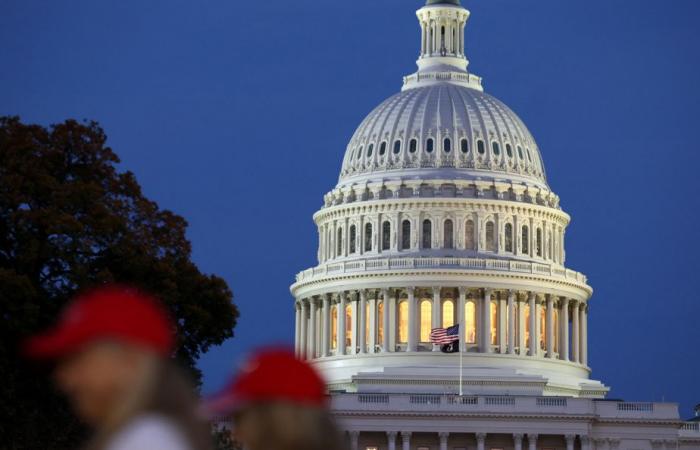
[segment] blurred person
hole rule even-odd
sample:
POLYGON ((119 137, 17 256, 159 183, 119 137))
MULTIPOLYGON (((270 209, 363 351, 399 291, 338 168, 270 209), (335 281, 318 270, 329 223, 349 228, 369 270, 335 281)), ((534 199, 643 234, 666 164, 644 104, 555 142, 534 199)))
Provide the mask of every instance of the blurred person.
POLYGON ((54 327, 28 341, 25 349, 28 356, 38 360, 55 361, 54 379, 59 390, 66 395, 77 416, 95 431, 84 450, 204 450, 209 448, 210 439, 207 427, 197 416, 197 399, 193 388, 171 360, 175 339, 174 333, 175 327, 163 307, 153 298, 134 289, 121 286, 107 286, 83 294, 67 306, 54 327))
POLYGON ((208 414, 229 417, 233 425, 233 439, 247 450, 344 450, 344 442, 328 410, 328 399, 324 382, 318 373, 307 363, 296 358, 292 352, 285 349, 266 349, 255 354, 244 366, 227 388, 207 401, 204 407, 208 414))

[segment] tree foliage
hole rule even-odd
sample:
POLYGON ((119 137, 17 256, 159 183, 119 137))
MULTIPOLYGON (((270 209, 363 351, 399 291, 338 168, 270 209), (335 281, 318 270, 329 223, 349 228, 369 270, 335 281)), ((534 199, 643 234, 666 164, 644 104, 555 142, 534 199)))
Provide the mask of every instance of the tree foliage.
POLYGON ((77 291, 101 283, 114 281, 136 285, 159 296, 166 304, 177 321, 179 329, 177 359, 197 377, 196 362, 202 352, 232 336, 238 315, 229 287, 222 278, 203 274, 191 260, 191 245, 186 236, 187 223, 182 217, 163 209, 144 196, 134 174, 118 169, 119 158, 106 144, 106 136, 97 123, 81 123, 71 120, 49 127, 23 124, 17 117, 0 117, 0 380, 0 449, 55 449, 74 448, 82 428, 52 389, 49 379, 22 358, 18 349, 22 340, 51 324, 62 307, 77 291))

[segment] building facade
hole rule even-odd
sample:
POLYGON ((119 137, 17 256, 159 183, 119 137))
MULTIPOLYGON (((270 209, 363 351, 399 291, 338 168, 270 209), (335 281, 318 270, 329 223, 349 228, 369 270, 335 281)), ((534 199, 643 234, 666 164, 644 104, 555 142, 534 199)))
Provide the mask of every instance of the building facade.
POLYGON ((588 321, 592 291, 584 275, 566 267, 565 237, 570 218, 548 184, 539 148, 522 120, 502 102, 484 92, 480 78, 469 71, 465 50, 464 29, 470 14, 457 0, 431 0, 417 12, 421 33, 418 72, 405 77, 401 92, 385 100, 363 120, 347 147, 337 186, 324 196, 324 206, 313 216, 319 233, 318 265, 300 273, 291 288, 296 303, 296 354, 313 362, 327 377, 334 413, 347 431, 352 450, 503 450, 512 449, 611 450, 700 449, 700 432, 696 424, 681 422, 676 404, 606 401, 607 386, 592 378, 588 362, 588 321), (459 352, 448 354, 429 342, 432 328, 459 326, 459 352))

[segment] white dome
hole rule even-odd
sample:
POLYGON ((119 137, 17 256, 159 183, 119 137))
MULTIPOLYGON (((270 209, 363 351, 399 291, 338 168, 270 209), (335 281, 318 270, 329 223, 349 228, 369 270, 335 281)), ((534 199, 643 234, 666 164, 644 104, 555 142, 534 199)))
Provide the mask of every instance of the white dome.
POLYGON ((546 187, 545 172, 537 145, 529 131, 517 115, 501 101, 478 90, 449 83, 439 83, 403 91, 385 100, 366 117, 354 134, 346 150, 340 178, 341 185, 356 183, 389 177, 410 177, 452 179, 497 179, 546 187))

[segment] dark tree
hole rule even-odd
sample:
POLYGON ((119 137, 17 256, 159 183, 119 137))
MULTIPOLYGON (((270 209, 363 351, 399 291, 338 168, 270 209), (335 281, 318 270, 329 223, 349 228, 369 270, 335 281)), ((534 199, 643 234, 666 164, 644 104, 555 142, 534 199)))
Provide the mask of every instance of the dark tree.
POLYGON ((132 284, 157 295, 166 303, 178 323, 180 339, 176 358, 199 379, 195 364, 202 352, 232 336, 238 313, 226 282, 219 277, 202 274, 191 260, 191 246, 186 237, 187 222, 181 217, 163 209, 144 196, 133 174, 118 170, 119 157, 106 145, 106 135, 96 123, 81 123, 71 120, 49 127, 22 124, 17 117, 0 117, 0 449, 73 449, 83 429, 53 390, 48 377, 21 357, 19 346, 23 339, 51 324, 62 307, 77 291, 101 283, 113 281, 132 284))

